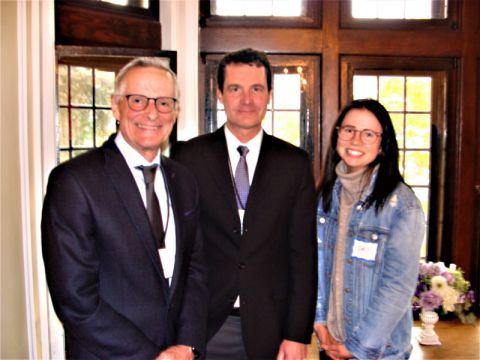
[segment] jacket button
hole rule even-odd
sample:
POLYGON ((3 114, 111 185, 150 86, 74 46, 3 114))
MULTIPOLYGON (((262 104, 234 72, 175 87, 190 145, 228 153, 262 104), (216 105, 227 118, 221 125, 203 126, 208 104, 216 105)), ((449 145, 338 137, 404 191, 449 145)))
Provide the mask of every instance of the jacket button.
POLYGON ((326 221, 327 220, 323 217, 320 217, 319 219, 319 223, 324 224, 326 221))
POLYGON ((241 270, 245 269, 246 265, 243 263, 239 263, 238 266, 239 269, 241 270))
POLYGON ((371 239, 373 240, 377 240, 378 238, 378 234, 374 233, 371 235, 371 239))

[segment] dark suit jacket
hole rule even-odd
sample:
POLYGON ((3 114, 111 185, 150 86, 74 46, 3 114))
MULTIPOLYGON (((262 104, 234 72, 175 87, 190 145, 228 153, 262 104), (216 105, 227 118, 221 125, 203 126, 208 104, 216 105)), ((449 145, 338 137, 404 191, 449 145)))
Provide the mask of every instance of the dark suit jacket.
POLYGON ((264 134, 258 161, 249 193, 244 220, 244 234, 240 235, 240 224, 229 167, 228 152, 223 127, 214 133, 198 137, 187 142, 175 144, 171 151, 171 157, 186 165, 196 176, 200 191, 201 205, 201 220, 209 275, 208 284, 210 294, 207 339, 211 338, 219 329, 229 314, 236 298, 240 293, 242 330, 247 353, 250 359, 275 358, 282 338, 309 344, 312 333, 317 289, 314 182, 309 158, 304 151, 270 135, 264 134))
POLYGON ((102 147, 58 166, 51 172, 43 208, 42 225, 42 244, 47 279, 54 307, 65 328, 67 355, 72 358, 93 359, 152 359, 163 349, 173 344, 182 344, 197 347, 201 352, 204 347, 207 303, 206 270, 203 255, 201 233, 198 229, 199 197, 195 181, 190 172, 178 163, 162 157, 162 163, 168 184, 176 226, 176 253, 174 273, 170 290, 166 284, 154 239, 140 194, 126 162, 116 146, 112 136, 102 147))

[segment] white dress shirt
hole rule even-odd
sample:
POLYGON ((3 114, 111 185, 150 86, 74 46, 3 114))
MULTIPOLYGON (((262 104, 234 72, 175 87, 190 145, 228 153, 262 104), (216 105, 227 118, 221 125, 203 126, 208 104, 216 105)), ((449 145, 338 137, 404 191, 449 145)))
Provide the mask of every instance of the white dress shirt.
POLYGON ((154 161, 149 162, 130 145, 125 140, 119 131, 114 141, 125 159, 130 170, 134 178, 146 209, 146 187, 142 171, 136 168, 141 165, 146 166, 157 164, 157 172, 155 178, 155 192, 159 201, 162 216, 162 220, 165 232, 165 249, 158 249, 164 273, 170 284, 173 273, 176 248, 175 221, 172 206, 162 172, 160 158, 160 149, 154 161))
MULTIPOLYGON (((230 164, 230 170, 233 186, 235 186, 234 181, 234 176, 235 170, 240 159, 240 154, 237 149, 240 145, 248 146, 249 151, 246 158, 248 169, 249 182, 251 186, 258 160, 263 136, 263 129, 256 136, 246 143, 240 142, 225 124, 224 128, 230 164)), ((238 211, 242 228, 243 228, 243 221, 245 210, 243 209, 238 209, 238 211)), ((240 298, 238 295, 233 307, 237 308, 240 307, 240 298)))

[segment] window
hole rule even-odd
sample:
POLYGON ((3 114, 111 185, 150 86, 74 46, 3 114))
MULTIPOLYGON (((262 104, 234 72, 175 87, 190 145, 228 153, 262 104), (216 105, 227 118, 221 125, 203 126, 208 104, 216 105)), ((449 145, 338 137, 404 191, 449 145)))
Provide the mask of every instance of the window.
POLYGON ((445 19, 447 16, 448 0, 352 0, 351 3, 352 14, 353 18, 374 19, 445 19))
POLYGON ((247 26, 270 27, 299 27, 316 28, 320 26, 321 1, 297 0, 200 0, 200 24, 204 27, 243 27, 247 26))
MULTIPOLYGON (((273 72, 273 91, 266 115, 262 125, 266 132, 305 149, 315 160, 319 145, 314 139, 317 130, 314 124, 318 124, 319 112, 317 106, 319 102, 318 83, 320 63, 319 58, 306 56, 296 58, 285 56, 269 55, 273 72)), ((216 98, 216 72, 219 56, 213 55, 207 58, 206 70, 207 74, 206 89, 205 121, 204 126, 205 132, 213 132, 226 122, 226 116, 222 105, 216 98)))
MULTIPOLYGON (((405 180, 412 188, 421 202, 427 220, 429 216, 430 207, 429 203, 431 183, 430 176, 432 125, 432 77, 424 76, 365 75, 353 75, 353 98, 372 98, 381 102, 390 113, 397 137, 400 155, 399 161, 401 172, 405 180)), ((426 242, 422 247, 421 257, 426 259, 426 242)))
POLYGON ((306 15, 302 13, 302 0, 216 0, 210 2, 212 15, 225 16, 295 16, 306 15))
POLYGON ((447 156, 446 151, 448 127, 446 103, 449 73, 452 64, 446 60, 424 59, 421 66, 415 59, 391 59, 343 57, 342 62, 342 82, 345 86, 342 90, 342 104, 346 104, 351 98, 373 98, 379 100, 390 113, 395 129, 400 152, 400 169, 405 180, 412 188, 421 202, 426 216, 427 232, 421 255, 422 259, 436 258, 448 225, 444 213, 444 205, 448 192, 448 185, 446 177, 447 156))
POLYGON ((59 109, 58 120, 58 162, 62 162, 86 151, 101 145, 110 135, 116 131, 115 122, 110 109, 110 98, 114 88, 115 72, 102 70, 94 67, 75 66, 66 64, 59 64, 57 68, 58 84, 58 105, 59 109))
POLYGON ((101 2, 105 2, 114 4, 122 6, 130 6, 142 8, 144 9, 148 9, 150 1, 148 0, 100 0, 101 2))
POLYGON ((341 2, 341 26, 344 28, 377 28, 400 29, 425 28, 439 28, 457 30, 459 27, 460 0, 350 0, 341 2))

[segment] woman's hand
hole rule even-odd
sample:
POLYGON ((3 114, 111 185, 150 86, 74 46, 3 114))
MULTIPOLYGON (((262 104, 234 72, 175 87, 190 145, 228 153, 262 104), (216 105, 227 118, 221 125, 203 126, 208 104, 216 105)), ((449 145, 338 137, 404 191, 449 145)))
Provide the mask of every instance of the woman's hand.
POLYGON ((317 337, 319 341, 320 347, 325 350, 328 356, 334 360, 339 360, 353 358, 353 356, 348 350, 345 345, 335 340, 331 335, 326 325, 318 323, 314 325, 314 329, 317 337))

